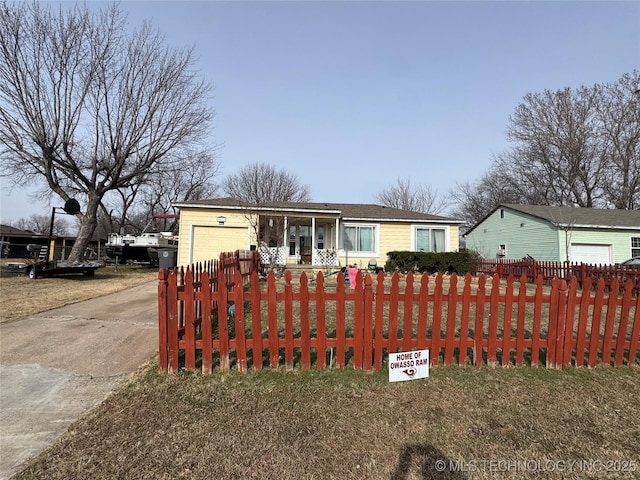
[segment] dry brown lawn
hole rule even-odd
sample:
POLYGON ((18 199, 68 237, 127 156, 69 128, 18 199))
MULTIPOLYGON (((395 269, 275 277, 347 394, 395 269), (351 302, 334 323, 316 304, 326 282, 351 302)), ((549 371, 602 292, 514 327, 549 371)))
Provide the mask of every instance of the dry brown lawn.
MULTIPOLYGON (((429 379, 389 384, 386 372, 367 373, 351 369, 318 371, 271 369, 243 374, 217 371, 209 377, 183 371, 175 375, 159 375, 157 362, 153 361, 113 395, 69 428, 67 433, 17 475, 16 479, 251 479, 509 479, 532 478, 569 479, 640 479, 640 367, 550 370, 542 368, 433 367, 429 379)), ((88 283, 95 279, 68 279, 71 285, 88 283)))
POLYGON ((389 384, 385 372, 369 374, 354 370, 302 371, 267 370, 245 374, 217 372, 209 376, 184 373, 162 376, 157 373, 157 364, 153 364, 87 416, 70 427, 69 432, 19 474, 17 479, 286 479, 509 479, 532 478, 571 479, 640 478, 640 370, 636 368, 568 369, 564 371, 525 368, 475 369, 466 367, 434 368, 429 379, 389 384))
POLYGON ((157 270, 146 267, 136 266, 109 266, 96 270, 95 276, 89 277, 79 274, 53 277, 49 278, 44 277, 31 280, 28 276, 4 273, 0 277, 0 299, 2 306, 0 310, 0 322, 14 321, 36 313, 119 291, 157 279, 157 270))

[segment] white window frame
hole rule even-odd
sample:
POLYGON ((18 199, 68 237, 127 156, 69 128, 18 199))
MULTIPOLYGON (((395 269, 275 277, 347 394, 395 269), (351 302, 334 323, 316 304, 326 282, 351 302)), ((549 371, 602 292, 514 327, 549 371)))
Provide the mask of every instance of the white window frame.
POLYGON ((420 224, 412 225, 411 234, 411 251, 417 252, 417 230, 444 230, 445 237, 444 248, 443 252, 450 252, 450 227, 446 225, 420 224))
POLYGON ((370 257, 372 256, 379 257, 380 239, 380 225, 375 223, 346 223, 342 225, 341 245, 343 252, 348 252, 349 257, 370 257), (346 250, 345 246, 346 238, 346 228, 364 228, 373 228, 374 251, 346 250))
POLYGON ((631 235, 630 238, 629 242, 630 250, 630 257, 635 257, 640 256, 640 235, 631 235), (634 240, 637 240, 638 246, 634 246, 634 240), (635 254, 634 250, 636 250, 635 254))

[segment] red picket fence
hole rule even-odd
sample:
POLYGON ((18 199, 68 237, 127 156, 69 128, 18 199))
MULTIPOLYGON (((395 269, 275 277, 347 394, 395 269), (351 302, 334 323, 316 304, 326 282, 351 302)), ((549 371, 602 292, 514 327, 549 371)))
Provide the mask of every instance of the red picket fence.
POLYGON ((582 263, 539 261, 532 259, 513 260, 505 259, 498 260, 483 260, 479 262, 477 273, 491 275, 497 274, 506 279, 510 274, 518 277, 523 274, 527 276, 528 281, 533 282, 541 274, 546 284, 550 284, 554 278, 562 278, 568 281, 572 278, 576 278, 579 287, 584 288, 583 284, 588 278, 591 282, 594 287, 600 279, 604 280, 606 289, 611 288, 613 280, 617 279, 619 283, 625 283, 630 278, 633 283, 633 288, 636 293, 640 291, 640 267, 632 265, 594 265, 582 263))
POLYGON ((217 367, 224 371, 234 365, 241 371, 254 368, 300 365, 302 369, 336 367, 341 369, 351 363, 355 369, 382 370, 384 357, 390 352, 430 349, 431 364, 524 365, 558 368, 566 366, 628 365, 640 362, 640 297, 632 297, 631 281, 622 287, 614 280, 608 294, 602 279, 592 291, 589 277, 581 291, 574 276, 569 283, 557 277, 550 286, 544 286, 542 274, 534 284, 527 284, 524 274, 517 282, 512 275, 503 283, 498 275, 460 278, 454 274, 446 281, 441 273, 434 277, 422 276, 418 285, 412 272, 403 278, 396 272, 391 277, 359 275, 354 289, 346 288, 343 275, 338 273, 335 286, 326 285, 322 272, 311 283, 303 272, 296 289, 287 270, 284 283, 277 284, 273 274, 268 274, 266 285, 252 272, 250 285, 244 286, 240 272, 236 273, 230 290, 217 287, 228 282, 223 268, 213 275, 205 269, 188 269, 184 272, 161 270, 159 274, 159 350, 160 370, 174 372, 181 368, 209 373, 217 367), (229 303, 234 303, 235 314, 230 316, 229 303))

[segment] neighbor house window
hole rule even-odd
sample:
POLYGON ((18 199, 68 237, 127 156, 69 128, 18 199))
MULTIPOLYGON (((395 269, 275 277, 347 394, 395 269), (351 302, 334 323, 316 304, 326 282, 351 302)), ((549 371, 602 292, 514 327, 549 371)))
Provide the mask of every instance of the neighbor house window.
POLYGON ((631 237, 631 257, 635 257, 640 256, 640 237, 631 237))
POLYGON ((349 251, 356 252, 365 252, 372 253, 376 251, 376 227, 372 225, 357 225, 359 226, 351 225, 352 226, 347 225, 344 229, 345 236, 344 237, 344 248, 349 251))
POLYGON ((442 228, 431 228, 415 227, 415 251, 422 252, 444 252, 445 248, 446 230, 442 228))

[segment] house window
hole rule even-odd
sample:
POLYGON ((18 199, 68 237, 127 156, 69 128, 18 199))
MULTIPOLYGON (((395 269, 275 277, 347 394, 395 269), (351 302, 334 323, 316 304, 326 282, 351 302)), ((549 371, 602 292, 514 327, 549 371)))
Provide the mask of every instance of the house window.
POLYGON ((366 225, 350 226, 346 225, 344 230, 345 234, 344 241, 344 248, 349 251, 354 252, 361 252, 374 253, 376 250, 376 226, 366 225))
POLYGON ((415 232, 415 251, 422 252, 444 252, 446 247, 445 246, 446 233, 445 229, 437 228, 426 228, 416 227, 415 232))
POLYGON ((634 257, 640 256, 640 237, 631 237, 631 256, 634 257))

